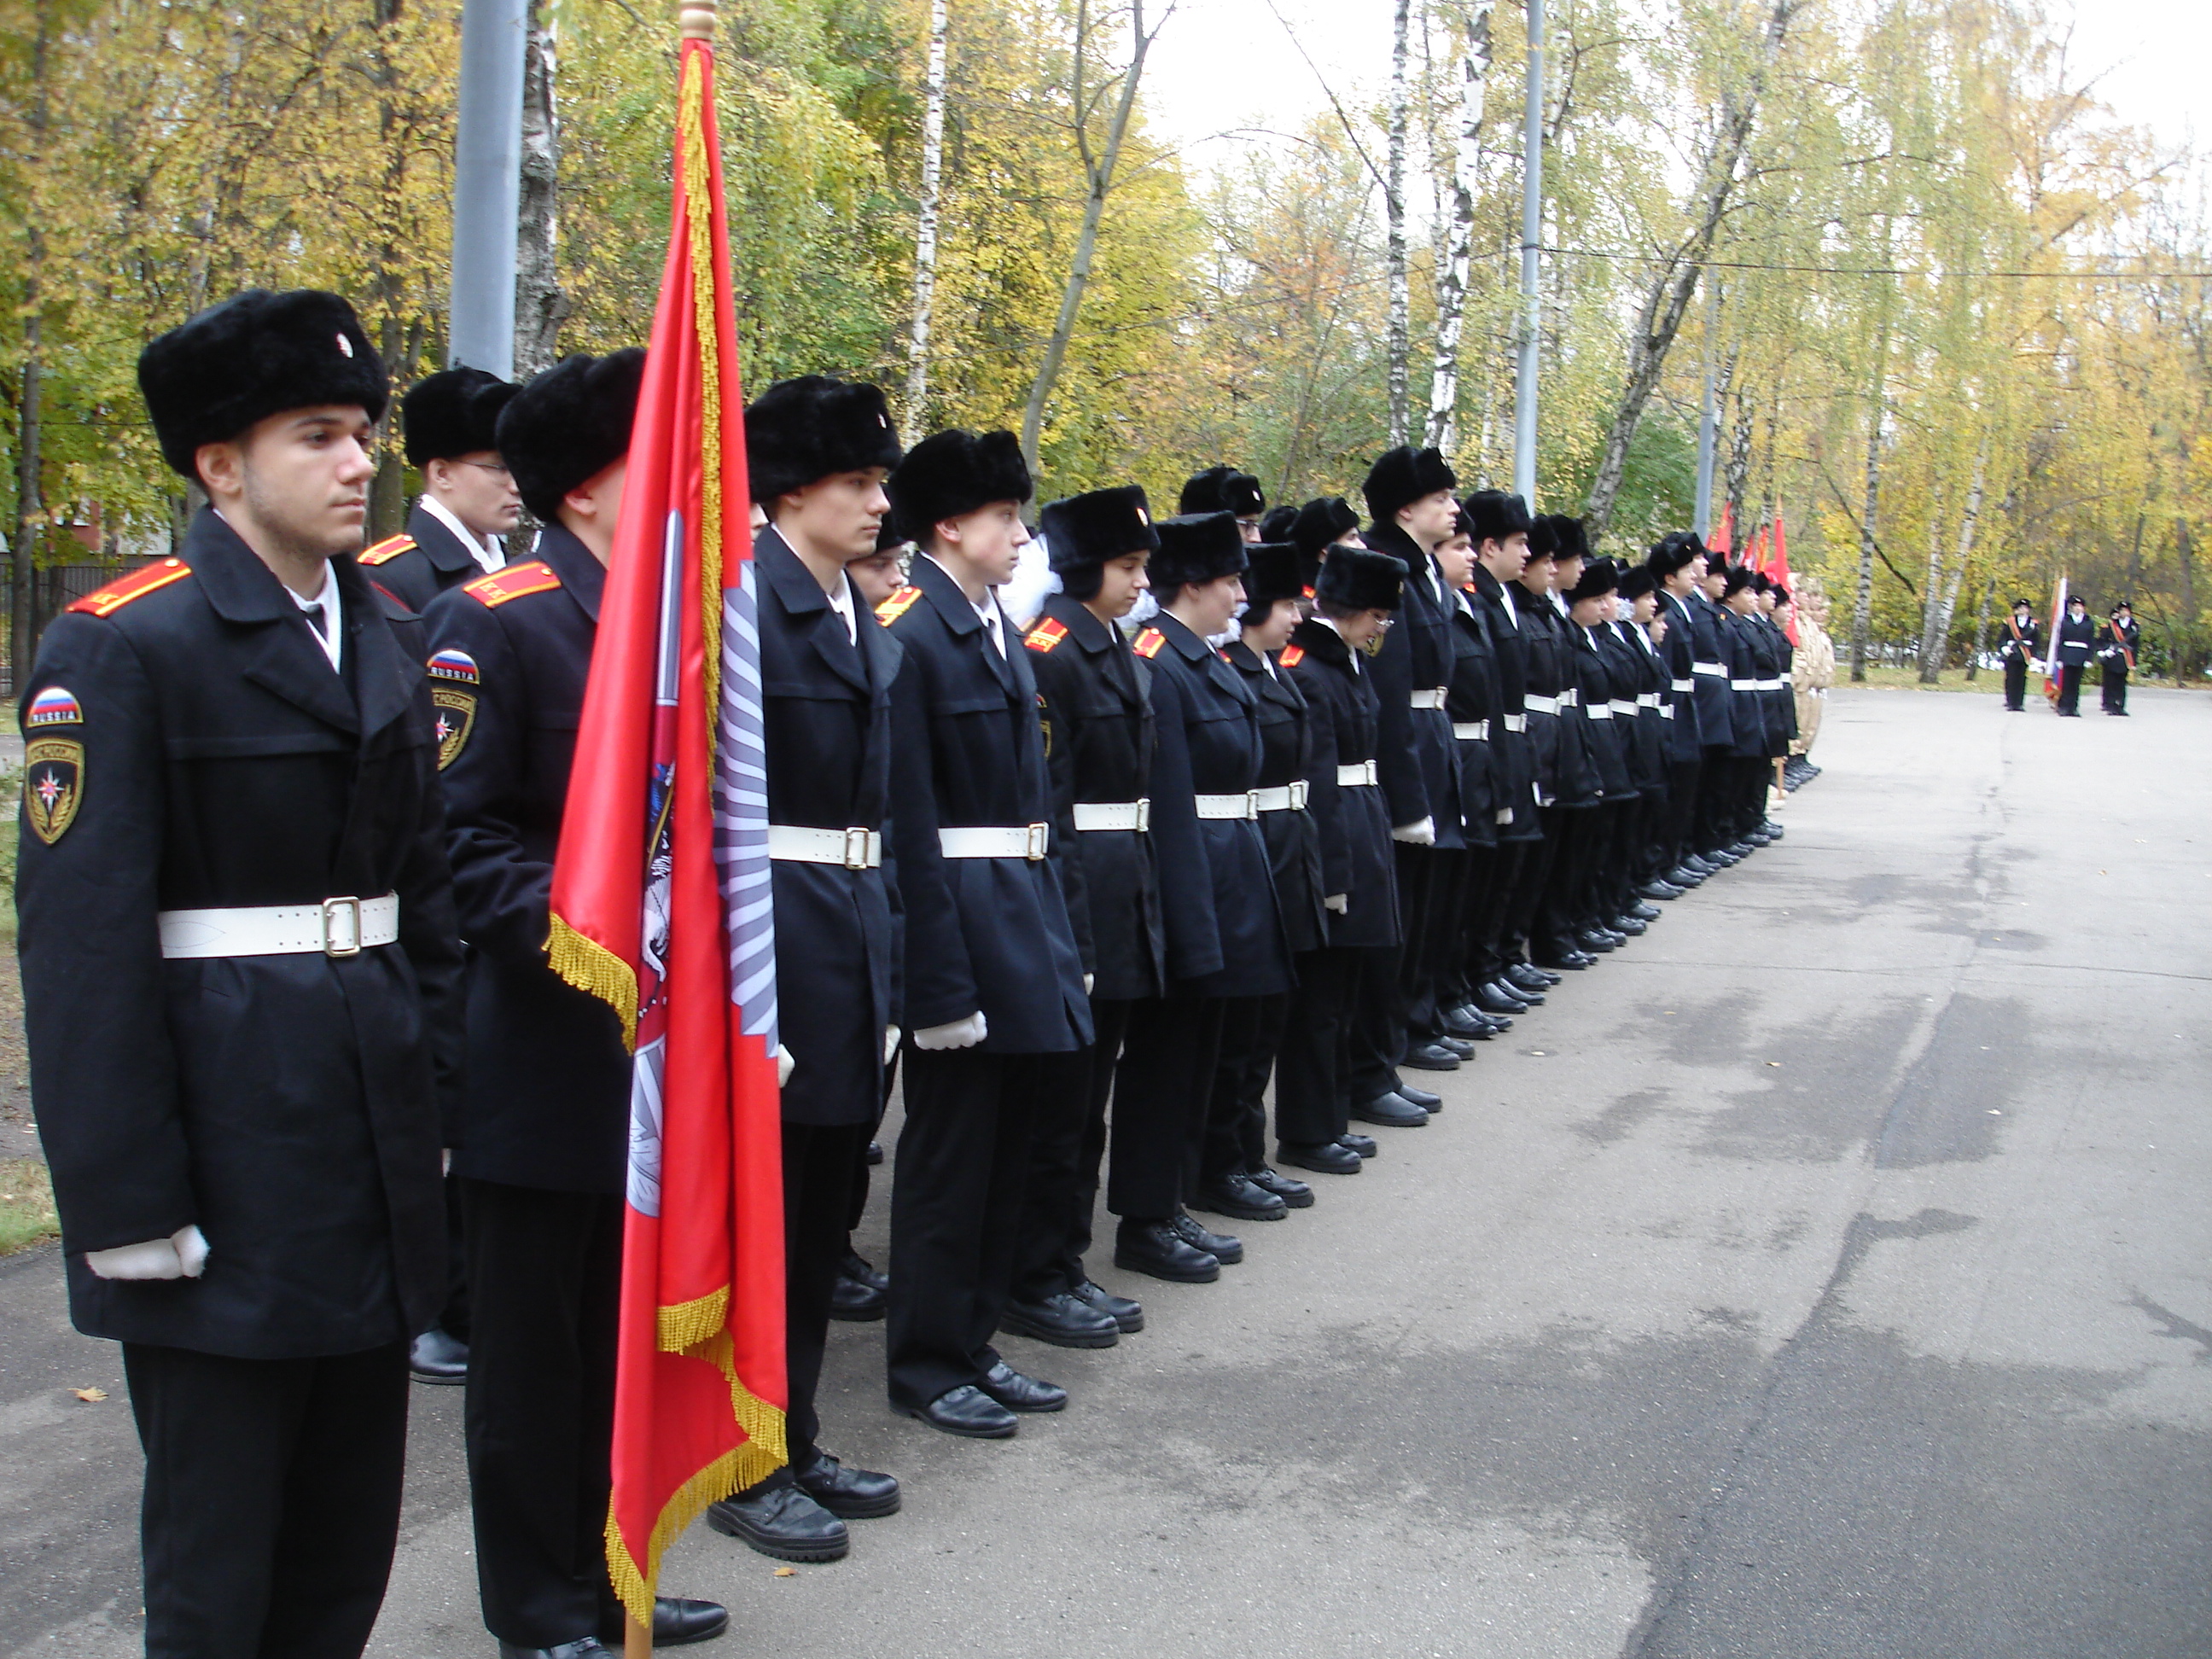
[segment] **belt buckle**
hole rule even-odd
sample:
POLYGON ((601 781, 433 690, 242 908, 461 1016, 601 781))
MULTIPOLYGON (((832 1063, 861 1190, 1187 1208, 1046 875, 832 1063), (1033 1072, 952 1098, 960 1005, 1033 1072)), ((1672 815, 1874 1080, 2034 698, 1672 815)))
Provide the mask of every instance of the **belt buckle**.
POLYGON ((872 832, 865 827, 848 827, 843 832, 843 866, 849 870, 860 872, 869 867, 867 856, 872 832))
POLYGON ((1260 791, 1256 788, 1245 791, 1245 805, 1244 818, 1248 821, 1255 821, 1261 817, 1259 804, 1260 791))
POLYGON ((1370 757, 1364 763, 1364 782, 1370 787, 1379 784, 1379 761, 1374 757, 1370 757))
POLYGON ((1140 798, 1135 804, 1136 808, 1134 829, 1139 833, 1147 833, 1149 830, 1150 798, 1140 798))
POLYGON ((1302 779, 1294 781, 1289 785, 1291 810, 1302 811, 1306 809, 1310 781, 1302 779))
POLYGON ((358 896, 349 896, 327 898, 321 902, 322 951, 327 957, 337 959, 350 958, 361 955, 362 930, 361 901, 358 896), (338 907, 350 907, 352 925, 352 943, 342 947, 332 944, 331 923, 338 907))
POLYGON ((1046 823, 1033 823, 1027 826, 1024 857, 1028 861, 1042 861, 1047 858, 1048 852, 1049 825, 1046 823))

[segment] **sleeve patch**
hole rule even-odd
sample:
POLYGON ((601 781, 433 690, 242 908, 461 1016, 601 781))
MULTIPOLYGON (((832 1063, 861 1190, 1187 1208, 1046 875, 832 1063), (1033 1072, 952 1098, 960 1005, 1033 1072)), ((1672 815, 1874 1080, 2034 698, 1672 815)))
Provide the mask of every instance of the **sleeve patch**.
POLYGON ((464 590, 489 609, 514 599, 559 588, 562 585, 558 575, 543 561, 531 561, 478 577, 464 585, 464 590))
POLYGON ((140 570, 128 574, 68 605, 68 611, 106 617, 140 597, 190 576, 190 568, 179 558, 170 557, 140 570))
POLYGON ((432 678, 475 685, 480 684, 480 674, 475 659, 466 653, 453 648, 440 649, 427 660, 427 671, 432 678))
POLYGON ((1157 629, 1147 628, 1138 635, 1132 647, 1137 655, 1148 659, 1156 656, 1166 643, 1164 634, 1157 629))
POLYGON ((72 693, 59 686, 50 686, 37 693, 23 712, 23 726, 27 728, 83 723, 82 708, 72 693))
POLYGON ((50 736, 32 738, 26 745, 23 795, 24 819, 35 836, 46 845, 56 843, 75 821, 84 793, 85 750, 80 740, 50 736))
POLYGON ((361 566, 373 568, 391 561, 416 548, 416 544, 411 536, 403 533, 387 538, 371 546, 357 556, 356 562, 361 566))
POLYGON ((1024 643, 1029 648, 1042 653, 1049 653, 1067 635, 1068 629, 1056 619, 1048 617, 1042 620, 1024 636, 1024 643))
POLYGON ((450 684, 434 684, 429 690, 436 712, 433 730, 438 744, 438 770, 444 771, 460 756, 472 732, 477 702, 477 693, 450 684))
POLYGON ((909 586, 900 588, 875 608, 875 615, 881 624, 889 626, 903 616, 921 596, 921 591, 917 587, 909 586))
POLYGON ((1293 668, 1304 660, 1305 654, 1302 647, 1295 645, 1291 645, 1285 647, 1277 659, 1280 667, 1293 668))

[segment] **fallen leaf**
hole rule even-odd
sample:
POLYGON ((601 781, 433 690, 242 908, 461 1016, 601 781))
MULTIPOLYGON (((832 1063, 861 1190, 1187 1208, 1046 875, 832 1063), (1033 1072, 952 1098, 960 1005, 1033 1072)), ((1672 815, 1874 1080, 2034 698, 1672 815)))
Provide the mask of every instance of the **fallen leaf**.
POLYGON ((796 1576, 796 1568, 789 1566, 781 1566, 774 1569, 774 1576, 780 1577, 788 1577, 796 1576))
POLYGON ((1765 1063, 1768 1067, 1780 1068, 1782 1062, 1768 1061, 1765 1063))
POLYGON ((70 1390, 79 1401, 88 1403, 97 1403, 106 1400, 109 1397, 104 1389, 95 1387, 84 1388, 73 1388, 70 1390))

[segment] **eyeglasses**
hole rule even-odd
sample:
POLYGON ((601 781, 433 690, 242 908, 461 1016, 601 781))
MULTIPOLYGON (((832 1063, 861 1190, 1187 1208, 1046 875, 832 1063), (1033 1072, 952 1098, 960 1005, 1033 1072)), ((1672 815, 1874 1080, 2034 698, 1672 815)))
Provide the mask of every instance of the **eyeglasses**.
POLYGON ((475 460, 461 459, 453 463, 476 468, 499 480, 511 480, 511 470, 502 462, 487 463, 475 460))

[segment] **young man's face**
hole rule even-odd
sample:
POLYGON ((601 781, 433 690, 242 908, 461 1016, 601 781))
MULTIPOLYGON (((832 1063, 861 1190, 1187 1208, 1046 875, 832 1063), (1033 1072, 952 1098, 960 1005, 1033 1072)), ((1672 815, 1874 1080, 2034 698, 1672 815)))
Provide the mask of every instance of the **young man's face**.
POLYGON ((1171 609, 1192 630, 1204 639, 1225 631, 1245 600, 1241 574, 1224 576, 1204 582, 1186 584, 1181 588, 1171 609))
POLYGON ((1457 504, 1451 492, 1448 489, 1431 493, 1401 508, 1395 516, 1397 524, 1423 549, 1431 550, 1451 534, 1457 515, 1457 504))
POLYGON ((1008 501, 990 503, 936 526, 940 543, 966 561, 987 586, 999 586, 1012 580, 1022 550, 1031 539, 1020 518, 1020 502, 1008 501))
POLYGON ((1536 594, 1544 594, 1551 592, 1556 561, 1551 556, 1535 554, 1532 552, 1525 561, 1518 580, 1519 583, 1527 592, 1536 594))
POLYGON ((1140 550, 1106 562, 1102 567, 1099 592, 1095 598, 1084 603, 1103 620, 1113 621, 1127 615, 1150 586, 1146 570, 1150 552, 1140 550))
POLYGON ((1581 578, 1584 561, 1578 556, 1559 558, 1553 560, 1551 586, 1553 592, 1564 594, 1571 589, 1581 578))
POLYGON ((1725 574, 1717 569, 1708 568, 1699 573, 1698 585, 1703 588, 1709 599, 1718 600, 1723 597, 1725 591, 1725 574))
POLYGON ((1268 654, 1280 650, 1288 643, 1291 635, 1302 617, 1302 607, 1297 599, 1279 599, 1273 603, 1266 617, 1257 623, 1247 621, 1243 629, 1243 642, 1257 651, 1268 654))
POLYGON ((871 552, 866 556, 849 562, 845 568, 853 580, 862 603, 872 609, 896 592, 904 578, 897 550, 871 552))
POLYGON ((1530 556, 1526 532, 1515 532, 1501 541, 1486 538, 1480 545, 1478 556, 1485 569, 1501 582, 1518 580, 1530 556))
POLYGON ((1586 628, 1595 627, 1612 620, 1614 596, 1612 592, 1573 601, 1570 607, 1571 617, 1577 625, 1586 628))
POLYGON ((374 424, 361 406, 329 404, 283 411, 263 419, 233 441, 200 447, 195 459, 203 483, 218 506, 240 509, 251 531, 295 556, 326 560, 362 549, 368 483, 374 474, 374 424))
POLYGON ((873 554, 890 503, 884 487, 887 469, 872 468, 829 475, 776 499, 771 516, 787 540, 847 562, 873 554))
POLYGON ((1647 592, 1638 595, 1632 604, 1631 619, 1639 624, 1649 624, 1657 613, 1656 594, 1647 592))
POLYGON ((514 529, 520 518, 521 502, 511 474, 496 451, 486 450, 449 459, 434 459, 424 465, 423 476, 429 492, 478 537, 502 536, 514 529))
POLYGON ((1355 648, 1364 647, 1381 635, 1391 624, 1394 619, 1394 612, 1374 609, 1358 611, 1350 617, 1334 620, 1333 625, 1346 643, 1355 648))
POLYGON ((1436 547, 1434 554, 1443 581, 1449 590, 1455 591, 1465 586, 1472 579, 1474 556, 1470 540, 1465 535, 1453 534, 1436 547))
POLYGON ((1242 540, 1248 544, 1258 544, 1261 539, 1261 515, 1255 514, 1248 516, 1240 516, 1237 520, 1242 540))

